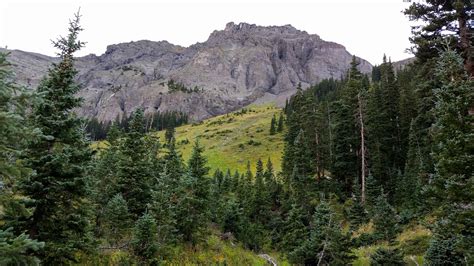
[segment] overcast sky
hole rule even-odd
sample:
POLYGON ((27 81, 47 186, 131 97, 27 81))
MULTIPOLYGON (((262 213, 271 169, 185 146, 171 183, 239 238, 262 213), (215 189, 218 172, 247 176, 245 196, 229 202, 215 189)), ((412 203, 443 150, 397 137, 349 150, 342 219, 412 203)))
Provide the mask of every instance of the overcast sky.
POLYGON ((213 30, 221 30, 225 28, 226 23, 232 21, 236 23, 245 22, 260 25, 281 25, 290 24, 311 34, 318 34, 322 39, 339 43, 345 46, 350 53, 361 57, 374 64, 380 64, 384 52, 395 61, 412 56, 404 50, 409 47, 410 23, 401 11, 409 5, 403 0, 309 0, 305 1, 277 0, 251 0, 235 1, 229 0, 201 1, 178 0, 174 1, 138 1, 72 0, 50 1, 0 0, 0 46, 51 55, 56 53, 50 41, 60 35, 65 35, 68 20, 80 6, 84 30, 79 39, 87 42, 86 47, 77 55, 84 55, 92 53, 99 55, 105 52, 107 45, 112 44, 146 39, 154 41, 166 40, 174 44, 185 46, 205 41, 213 30))

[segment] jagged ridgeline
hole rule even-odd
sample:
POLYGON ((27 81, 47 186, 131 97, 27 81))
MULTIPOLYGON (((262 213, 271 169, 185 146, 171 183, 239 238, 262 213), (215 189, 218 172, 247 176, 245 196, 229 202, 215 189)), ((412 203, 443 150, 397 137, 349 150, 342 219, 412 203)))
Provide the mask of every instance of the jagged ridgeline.
MULTIPOLYGON (((183 47, 166 42, 140 41, 109 45, 103 55, 90 55, 77 58, 75 66, 78 70, 77 80, 82 88, 77 95, 84 98, 83 104, 75 110, 81 116, 92 118, 104 123, 115 120, 117 116, 128 116, 135 110, 141 107, 146 113, 175 111, 187 114, 190 121, 196 121, 237 110, 251 103, 275 103, 282 107, 286 98, 296 92, 295 88, 299 82, 306 88, 326 78, 339 78, 345 75, 352 57, 342 45, 322 40, 318 35, 299 30, 289 25, 267 27, 244 23, 237 24, 228 23, 223 30, 213 31, 205 42, 183 47)), ((35 88, 51 64, 59 59, 18 50, 12 50, 8 60, 12 61, 18 83, 35 88)), ((364 73, 370 72, 372 67, 367 61, 361 59, 360 69, 364 73)))

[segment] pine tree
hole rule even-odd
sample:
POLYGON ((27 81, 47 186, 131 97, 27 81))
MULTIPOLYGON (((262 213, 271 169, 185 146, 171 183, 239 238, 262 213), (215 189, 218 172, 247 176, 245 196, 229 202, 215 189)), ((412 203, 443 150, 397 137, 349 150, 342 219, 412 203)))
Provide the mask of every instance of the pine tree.
POLYGON ((7 60, 7 54, 0 52, 0 122, 0 130, 2 133, 0 136, 0 176, 3 178, 0 181, 4 189, 14 187, 14 182, 20 175, 26 171, 25 166, 20 164, 17 160, 21 152, 27 144, 26 141, 33 138, 38 133, 28 124, 26 112, 29 102, 37 100, 37 96, 27 92, 26 89, 22 88, 11 82, 13 74, 10 69, 10 64, 7 60))
POLYGON ((276 119, 274 115, 271 120, 270 131, 270 135, 275 135, 276 133, 276 119))
POLYGON ((166 165, 156 178, 152 192, 152 202, 149 207, 150 212, 154 217, 157 224, 157 231, 160 238, 160 243, 164 249, 166 245, 175 243, 178 239, 177 220, 177 209, 179 202, 179 189, 171 185, 177 183, 173 179, 173 175, 169 172, 166 165))
POLYGON ((378 265, 382 266, 385 265, 402 266, 407 264, 403 261, 403 256, 399 249, 393 248, 378 248, 370 257, 370 265, 378 265))
POLYGON ((263 162, 259 159, 256 165, 256 171, 254 189, 254 194, 253 196, 254 200, 253 204, 254 208, 253 219, 262 225, 266 225, 270 217, 270 212, 271 206, 269 190, 266 182, 265 181, 265 175, 263 167, 263 162))
POLYGON ((368 220, 367 213, 362 203, 361 198, 360 187, 359 182, 356 181, 354 184, 352 200, 352 204, 349 210, 348 216, 351 230, 355 230, 361 225, 367 222, 368 220))
POLYGON ((144 123, 143 125, 144 118, 142 110, 137 110, 132 114, 132 118, 129 127, 129 131, 124 135, 124 139, 120 148, 120 158, 117 171, 119 191, 127 202, 128 207, 135 220, 145 212, 147 206, 151 201, 151 164, 148 158, 150 150, 145 140, 144 123))
POLYGON ((111 241, 112 245, 117 245, 123 238, 126 232, 130 227, 130 215, 128 211, 127 203, 121 194, 117 194, 108 202, 105 211, 105 217, 104 217, 107 230, 107 236, 111 241))
POLYGON ((29 210, 25 207, 24 200, 18 198, 14 192, 17 189, 19 177, 28 173, 29 169, 18 160, 28 141, 37 138, 40 132, 38 132, 28 123, 26 111, 28 107, 29 101, 37 101, 37 96, 28 92, 23 88, 12 83, 12 73, 9 68, 11 66, 7 60, 7 54, 0 53, 0 122, 0 130, 3 134, 0 134, 0 208, 2 211, 0 219, 5 223, 0 227, 0 265, 36 264, 40 262, 36 257, 30 256, 31 251, 37 251, 43 247, 44 243, 32 240, 25 234, 16 235, 13 229, 19 231, 21 224, 20 220, 22 220, 30 215, 29 210), (6 228, 6 230, 1 230, 2 227, 6 228))
POLYGON ((391 203, 395 193, 395 188, 397 183, 398 171, 404 167, 403 157, 401 153, 400 118, 399 108, 400 96, 399 89, 395 78, 395 74, 391 62, 387 61, 386 55, 384 56, 382 65, 379 67, 381 72, 380 81, 374 84, 371 92, 372 94, 368 105, 369 113, 367 126, 370 133, 369 138, 370 141, 368 146, 371 156, 371 171, 375 178, 379 178, 378 182, 388 194, 391 203))
POLYGON ((428 265, 438 266, 445 265, 469 265, 465 259, 462 253, 457 250, 456 247, 458 245, 459 241, 456 236, 448 236, 445 234, 441 235, 436 235, 431 239, 430 244, 427 251, 426 250, 425 259, 428 265))
POLYGON ((157 225, 155 220, 149 213, 144 213, 137 221, 134 229, 134 233, 133 238, 131 243, 134 255, 138 257, 141 262, 148 265, 155 261, 156 261, 155 256, 158 250, 157 235, 157 225))
POLYGON ((393 241, 394 240, 399 229, 398 226, 397 219, 395 211, 392 206, 388 202, 386 196, 382 191, 380 195, 377 199, 377 202, 375 206, 374 211, 373 221, 375 229, 375 234, 377 234, 381 239, 389 241, 393 241))
POLYGON ((59 49, 60 62, 56 63, 49 69, 47 77, 42 81, 37 90, 43 97, 42 101, 33 107, 32 118, 34 125, 40 129, 44 135, 38 140, 34 140, 29 144, 25 159, 26 165, 35 171, 22 182, 22 189, 23 195, 32 199, 35 207, 33 214, 28 224, 28 231, 32 237, 46 243, 44 251, 40 255, 45 264, 61 264, 75 261, 75 255, 79 252, 88 250, 90 246, 90 228, 87 198, 89 192, 86 168, 91 158, 91 151, 81 128, 82 122, 73 114, 72 110, 80 105, 80 99, 74 96, 80 88, 75 82, 76 71, 74 67, 73 53, 79 50, 84 44, 77 39, 79 33, 82 29, 79 24, 80 17, 77 13, 75 17, 70 23, 68 36, 59 38, 53 45, 59 49))
POLYGON ((474 75, 474 60, 472 32, 472 25, 470 25, 470 18, 474 9, 472 2, 464 0, 445 1, 441 0, 428 0, 421 2, 413 2, 405 11, 405 15, 407 15, 411 21, 420 21, 419 25, 412 26, 412 31, 413 35, 410 39, 413 44, 417 59, 423 62, 430 59, 438 56, 446 43, 449 42, 451 47, 455 47, 459 53, 463 55, 464 68, 471 76, 474 75))
POLYGON ((302 244, 302 240, 308 238, 309 234, 308 230, 305 224, 305 215, 302 208, 298 207, 297 205, 293 204, 284 222, 282 231, 284 235, 281 243, 282 249, 288 253, 292 252, 299 248, 302 244))
POLYGON ((283 112, 281 113, 280 113, 277 126, 277 132, 283 132, 284 122, 283 112))
POLYGON ((10 227, 5 230, 0 230, 0 265, 39 265, 40 261, 39 259, 31 254, 39 250, 44 247, 44 242, 39 242, 35 240, 32 240, 24 233, 16 237, 13 232, 13 228, 10 227))
POLYGON ((202 237, 204 233, 210 218, 209 200, 210 186, 208 174, 209 169, 206 165, 206 158, 202 154, 204 150, 197 139, 195 143, 191 156, 188 162, 188 174, 186 174, 183 181, 184 189, 183 194, 184 198, 180 204, 180 208, 182 211, 178 216, 178 228, 186 241, 196 242, 202 237))
POLYGON ((167 143, 168 143, 173 139, 175 134, 175 130, 174 126, 169 126, 166 128, 165 137, 167 143))
POLYGON ((360 131, 357 125, 359 124, 356 118, 355 114, 358 108, 357 95, 364 89, 362 85, 362 75, 358 68, 359 63, 354 56, 350 68, 347 82, 343 89, 341 99, 333 103, 332 109, 335 122, 334 123, 333 160, 331 172, 335 179, 338 180, 348 196, 352 188, 352 183, 355 177, 359 178, 359 173, 358 152, 360 148, 360 131))
POLYGON ((321 202, 317 207, 313 216, 309 238, 305 239, 302 245, 289 254, 289 258, 295 263, 303 263, 306 265, 347 265, 352 261, 353 257, 350 250, 350 239, 348 235, 343 234, 338 221, 335 215, 326 202, 321 202))
MULTIPOLYGON (((474 105, 473 81, 464 70, 462 58, 453 51, 447 49, 441 56, 438 62, 436 76, 441 82, 441 86, 434 91, 436 98, 435 112, 436 116, 436 122, 433 128, 435 145, 433 155, 435 162, 435 175, 429 187, 429 194, 432 202, 441 207, 440 215, 436 231, 440 239, 456 238, 453 248, 464 256, 467 265, 474 263, 474 230, 473 226, 474 216, 472 209, 472 200, 474 196, 474 178, 472 174, 474 170, 474 137, 473 133, 474 117, 471 112, 474 105)), ((431 260, 429 255, 427 260, 431 260)))
POLYGON ((371 173, 370 172, 367 178, 366 191, 367 191, 366 196, 367 196, 366 201, 368 209, 372 212, 376 205, 378 197, 380 196, 381 187, 371 173))

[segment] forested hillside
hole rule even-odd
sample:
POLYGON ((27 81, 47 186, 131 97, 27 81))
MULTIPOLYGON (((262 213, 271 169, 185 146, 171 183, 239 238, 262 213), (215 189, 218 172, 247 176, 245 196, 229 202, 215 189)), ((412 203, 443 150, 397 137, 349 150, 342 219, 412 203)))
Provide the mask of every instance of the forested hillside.
POLYGON ((82 30, 78 13, 70 23, 68 35, 53 42, 60 55, 60 60, 52 66, 34 93, 14 84, 7 54, 0 55, 0 200, 0 265, 152 265, 201 264, 262 265, 271 257, 279 264, 315 265, 474 265, 474 83, 473 79, 472 30, 469 26, 472 7, 468 1, 431 1, 413 3, 405 12, 412 21, 423 21, 422 25, 413 29, 414 62, 396 72, 388 56, 368 74, 360 72, 358 59, 354 57, 346 75, 339 79, 326 79, 304 90, 299 85, 283 110, 272 107, 250 107, 197 124, 173 127, 187 121, 178 114, 162 116, 166 130, 160 133, 150 132, 154 121, 139 108, 125 121, 116 121, 107 128, 105 149, 93 149, 90 135, 86 133, 87 123, 75 115, 73 110, 81 105, 81 99, 74 96, 78 91, 74 55, 84 44, 78 37, 82 30), (281 144, 281 171, 276 156, 281 144))

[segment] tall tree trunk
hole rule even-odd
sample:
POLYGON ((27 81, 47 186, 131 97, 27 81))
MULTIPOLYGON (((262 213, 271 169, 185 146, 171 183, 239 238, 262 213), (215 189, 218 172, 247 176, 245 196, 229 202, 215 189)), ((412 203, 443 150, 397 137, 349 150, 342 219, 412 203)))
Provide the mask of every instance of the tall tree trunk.
POLYGON ((472 47, 470 38, 472 34, 470 27, 467 23, 467 16, 466 11, 462 2, 458 0, 456 3, 457 7, 456 6, 456 11, 458 19, 459 28, 460 42, 460 47, 462 51, 462 55, 465 60, 464 66, 467 72, 472 76, 474 76, 474 56, 472 55, 473 51, 473 47, 472 47))
POLYGON ((361 200, 362 204, 365 204, 365 186, 366 166, 367 168, 366 160, 366 156, 365 137, 365 133, 364 124, 362 102, 361 97, 359 92, 357 96, 358 98, 358 107, 360 128, 361 148, 361 200))

